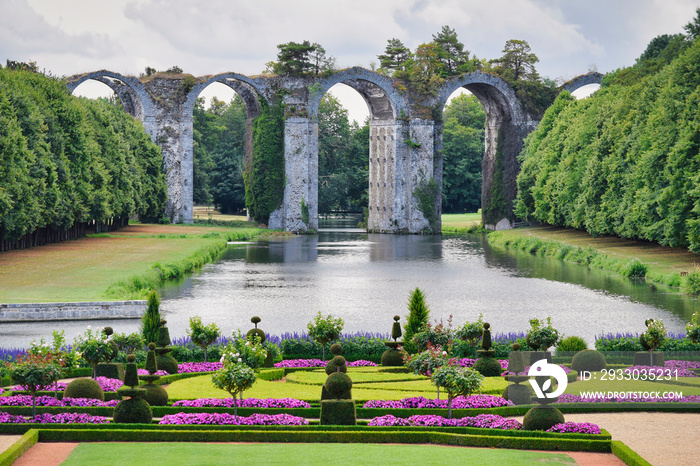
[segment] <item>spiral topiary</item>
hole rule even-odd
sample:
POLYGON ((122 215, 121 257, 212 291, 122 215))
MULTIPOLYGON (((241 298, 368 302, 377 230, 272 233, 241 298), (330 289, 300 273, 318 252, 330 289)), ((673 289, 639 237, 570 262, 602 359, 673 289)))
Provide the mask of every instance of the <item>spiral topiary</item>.
POLYGON ((575 354, 572 360, 571 365, 572 370, 579 372, 583 371, 587 371, 591 372, 605 370, 607 366, 605 358, 603 354, 596 350, 592 350, 586 349, 575 354))
POLYGON ((68 398, 89 398, 104 401, 104 392, 100 385, 94 380, 90 378, 79 378, 72 381, 66 386, 63 397, 68 398))

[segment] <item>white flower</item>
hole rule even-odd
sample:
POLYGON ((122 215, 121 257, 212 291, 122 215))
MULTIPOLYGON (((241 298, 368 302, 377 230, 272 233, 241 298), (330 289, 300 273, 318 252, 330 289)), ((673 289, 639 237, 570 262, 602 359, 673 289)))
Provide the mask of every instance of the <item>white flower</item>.
POLYGON ((91 325, 88 325, 87 328, 87 330, 91 330, 91 325))
POLYGON ((445 351, 443 351, 442 354, 443 356, 447 356, 447 352, 445 351))
POLYGON ((233 355, 234 359, 235 357, 239 357, 240 355, 238 352, 234 354, 233 355))
POLYGON ((238 360, 239 363, 242 363, 242 358, 239 357, 238 360))
POLYGON ((220 362, 223 363, 225 359, 225 356, 223 356, 220 358, 220 362))

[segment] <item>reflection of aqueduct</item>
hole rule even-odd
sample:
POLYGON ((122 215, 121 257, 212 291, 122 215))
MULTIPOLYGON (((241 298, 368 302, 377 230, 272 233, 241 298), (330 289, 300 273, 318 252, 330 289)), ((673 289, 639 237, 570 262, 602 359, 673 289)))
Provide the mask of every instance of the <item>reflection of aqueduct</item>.
MULTIPOLYGON (((441 204, 442 166, 442 110, 449 96, 460 87, 466 88, 480 100, 486 112, 485 154, 483 161, 482 204, 485 224, 500 228, 510 226, 513 219, 511 205, 516 193, 515 178, 519 168, 517 158, 525 136, 538 124, 523 108, 511 88, 498 77, 479 72, 462 75, 446 81, 436 96, 430 102, 415 102, 400 83, 390 78, 362 68, 352 68, 335 73, 328 78, 252 77, 231 73, 189 79, 183 75, 160 75, 139 79, 104 70, 69 77, 68 86, 71 92, 84 81, 92 79, 106 84, 117 93, 126 111, 143 122, 145 129, 162 148, 168 188, 167 213, 173 221, 191 222, 193 191, 193 111, 196 99, 204 88, 215 82, 228 85, 242 97, 247 108, 248 128, 259 111, 259 97, 271 101, 281 88, 286 90, 283 99, 286 105, 285 136, 285 160, 286 184, 282 206, 270 216, 269 227, 297 231, 318 228, 318 126, 316 118, 321 98, 334 84, 343 83, 357 90, 365 100, 370 110, 369 230, 418 233, 430 228, 439 232, 440 223, 431 225, 419 208, 414 192, 420 184, 434 178, 439 188, 435 201, 438 214, 441 204), (302 220, 302 200, 309 206, 308 224, 302 220)), ((570 91, 587 84, 600 82, 601 75, 594 73, 573 80, 565 88, 570 91)), ((251 155, 252 137, 249 130, 247 134, 247 156, 251 155)))

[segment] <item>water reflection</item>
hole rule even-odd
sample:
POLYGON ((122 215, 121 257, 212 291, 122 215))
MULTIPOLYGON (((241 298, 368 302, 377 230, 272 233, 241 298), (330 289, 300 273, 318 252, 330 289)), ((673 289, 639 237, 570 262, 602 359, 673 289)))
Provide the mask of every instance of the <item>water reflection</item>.
MULTIPOLYGON (((162 308, 173 336, 184 336, 191 316, 200 315, 205 322, 216 322, 227 335, 236 329, 248 330, 251 316, 262 317, 261 328, 268 332, 304 331, 318 311, 343 317, 346 331, 390 332, 393 315, 405 316, 408 294, 418 286, 426 292, 432 318, 447 320, 451 315, 456 325, 475 320, 481 312, 496 333, 527 330, 529 318, 552 316, 554 325, 566 335, 579 335, 592 344, 595 334, 623 331, 640 332, 645 330, 643 321, 650 317, 663 319, 669 331, 680 332, 698 306, 696 300, 609 273, 531 255, 491 248, 481 237, 400 236, 368 234, 349 227, 341 231, 320 231, 318 236, 304 236, 231 245, 217 263, 208 265, 199 273, 163 290, 162 308)), ((66 327, 69 339, 84 329, 87 322, 65 324, 1 324, 0 331, 6 346, 25 344, 33 337, 50 334, 52 326, 66 327)), ((113 325, 118 333, 137 331, 140 323, 136 320, 100 323, 113 325)))

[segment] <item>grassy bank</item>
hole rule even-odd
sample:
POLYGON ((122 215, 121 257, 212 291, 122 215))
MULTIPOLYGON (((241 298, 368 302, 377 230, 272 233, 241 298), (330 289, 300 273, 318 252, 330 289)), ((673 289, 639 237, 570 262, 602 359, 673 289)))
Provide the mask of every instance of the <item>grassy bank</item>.
POLYGON ((246 228, 235 228, 181 225, 159 225, 135 224, 115 232, 100 234, 76 240, 18 251, 11 251, 0 254, 0 303, 94 301, 105 300, 136 299, 145 296, 146 290, 160 286, 162 280, 179 277, 216 258, 227 242, 253 238, 263 230, 252 227, 246 228))
POLYGON ((700 272, 697 267, 700 256, 683 249, 664 247, 650 242, 634 241, 611 237, 593 237, 582 231, 557 227, 541 226, 494 232, 488 235, 488 243, 544 256, 554 257, 565 261, 616 272, 624 276, 633 277, 644 277, 648 280, 670 286, 679 287, 682 292, 689 294, 700 294, 700 272))
POLYGON ((482 221, 481 213, 467 213, 463 214, 444 214, 441 216, 442 224, 442 234, 461 234, 470 233, 481 229, 481 219, 482 221))

